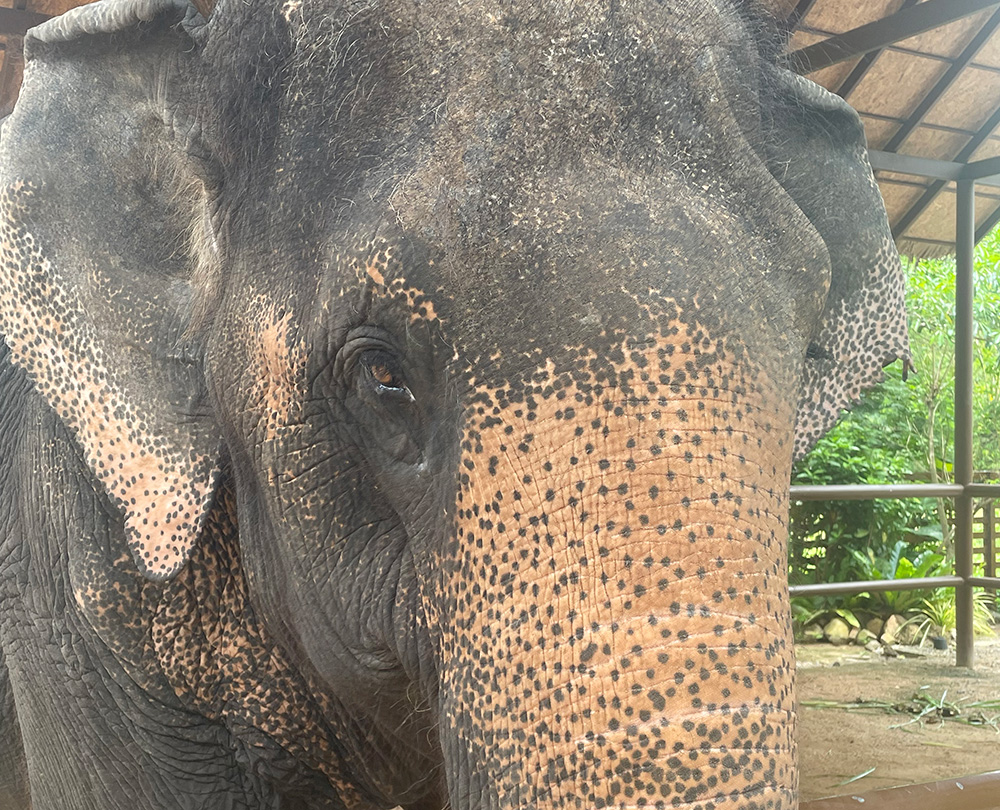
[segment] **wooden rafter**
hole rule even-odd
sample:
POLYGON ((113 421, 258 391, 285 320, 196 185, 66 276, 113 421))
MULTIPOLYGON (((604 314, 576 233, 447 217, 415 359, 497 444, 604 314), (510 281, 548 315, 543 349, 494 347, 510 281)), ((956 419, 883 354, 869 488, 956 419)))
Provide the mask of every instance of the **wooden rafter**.
POLYGON ((896 13, 798 50, 789 55, 789 65, 798 72, 805 74, 870 52, 1000 5, 1000 0, 927 0, 896 13))
POLYGON ((788 16, 785 21, 785 27, 790 31, 794 31, 818 0, 799 0, 796 6, 788 16))
MULTIPOLYGON (((936 180, 929 185, 927 190, 906 212, 893 230, 894 237, 899 238, 903 237, 907 228, 923 213, 948 182, 944 180, 936 180)), ((955 162, 966 163, 980 146, 1000 124, 1000 108, 997 108, 976 134, 955 158, 955 162)))
POLYGON ((966 46, 948 69, 938 80, 933 87, 917 106, 902 125, 883 147, 884 151, 895 152, 920 124, 929 111, 941 98, 969 65, 992 35, 1000 26, 1000 11, 995 11, 989 19, 966 46))
MULTIPOLYGON (((862 56, 858 63, 837 89, 836 93, 844 99, 852 92, 868 73, 874 63, 885 50, 885 47, 872 51, 862 56)), ((898 11, 904 10, 916 4, 919 0, 904 0, 898 11)))
POLYGON ((980 241, 993 230, 993 229, 1000 221, 1000 205, 996 210, 988 216, 986 220, 976 229, 975 236, 976 244, 980 241))

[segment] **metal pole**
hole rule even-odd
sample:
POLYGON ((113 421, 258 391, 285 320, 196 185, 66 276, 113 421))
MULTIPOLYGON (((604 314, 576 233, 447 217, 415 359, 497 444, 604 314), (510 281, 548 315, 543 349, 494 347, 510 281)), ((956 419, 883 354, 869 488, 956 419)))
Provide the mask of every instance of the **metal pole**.
POLYGON ((873 580, 839 583, 827 583, 790 586, 790 596, 842 595, 858 593, 933 589, 945 587, 956 587, 962 584, 963 580, 956 576, 941 576, 939 577, 907 578, 888 580, 873 580))
POLYGON ((963 493, 963 488, 956 484, 944 484, 860 485, 794 485, 789 488, 792 501, 861 500, 941 497, 950 498, 957 497, 963 493))
MULTIPOLYGON (((956 245, 955 377, 954 381, 955 403, 954 467, 955 483, 967 487, 973 482, 973 422, 972 401, 973 379, 973 322, 975 222, 975 181, 962 180, 957 183, 956 245)), ((957 634, 956 644, 957 666, 974 667, 973 592, 969 579, 972 575, 972 542, 973 504, 972 495, 967 490, 955 499, 955 573, 965 581, 955 591, 957 634)))

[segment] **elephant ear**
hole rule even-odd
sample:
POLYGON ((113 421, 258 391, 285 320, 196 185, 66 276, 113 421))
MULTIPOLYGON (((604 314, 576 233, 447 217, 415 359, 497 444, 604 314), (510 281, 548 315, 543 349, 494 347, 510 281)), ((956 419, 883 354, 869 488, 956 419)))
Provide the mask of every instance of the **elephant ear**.
POLYGON ((81 7, 30 32, 25 40, 26 66, 21 98, 4 126, 0 157, 0 329, 15 359, 72 433, 96 479, 123 515, 127 543, 140 569, 151 580, 169 579, 184 564, 200 531, 215 488, 221 438, 208 404, 194 313, 202 310, 212 271, 205 160, 197 154, 194 128, 184 114, 184 93, 176 88, 197 57, 191 34, 199 20, 189 5, 162 0, 128 0, 81 7))
POLYGON ((804 78, 785 70, 771 68, 769 102, 764 111, 766 159, 770 170, 819 233, 829 253, 832 276, 824 310, 808 342, 795 431, 795 459, 801 458, 838 419, 843 409, 856 402, 863 391, 884 379, 883 368, 898 358, 904 361, 904 376, 910 360, 904 294, 904 278, 881 198, 868 162, 865 135, 858 115, 846 102, 804 78))

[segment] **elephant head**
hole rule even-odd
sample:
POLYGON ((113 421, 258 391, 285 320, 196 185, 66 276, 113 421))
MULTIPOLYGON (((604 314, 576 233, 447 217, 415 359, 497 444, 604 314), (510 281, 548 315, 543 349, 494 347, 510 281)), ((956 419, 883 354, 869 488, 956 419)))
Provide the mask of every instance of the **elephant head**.
MULTIPOLYGON (((794 808, 796 801, 792 645, 785 540, 790 465, 894 358, 907 356, 901 273, 856 116, 842 101, 779 68, 763 25, 741 2, 410 2, 406 0, 223 0, 207 21, 180 0, 116 0, 78 9, 29 33, 24 92, 3 133, 0 327, 14 360, 59 417, 117 528, 110 550, 158 585, 199 575, 206 532, 235 536, 251 611, 285 661, 321 696, 318 722, 335 741, 324 749, 312 731, 258 722, 281 747, 319 764, 337 750, 334 805, 477 808, 662 807, 794 808)), ((287 693, 263 677, 253 699, 278 711, 287 693)), ((212 657, 196 649, 172 665, 195 670, 212 657)))

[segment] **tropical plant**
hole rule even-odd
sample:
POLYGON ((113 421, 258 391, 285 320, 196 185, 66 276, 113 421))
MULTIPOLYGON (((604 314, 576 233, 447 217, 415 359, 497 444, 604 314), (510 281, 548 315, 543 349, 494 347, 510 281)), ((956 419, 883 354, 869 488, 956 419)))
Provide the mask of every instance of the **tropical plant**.
MULTIPOLYGON (((955 589, 943 588, 935 590, 932 595, 923 599, 918 617, 919 623, 917 631, 921 644, 932 633, 942 635, 948 634, 956 629, 957 619, 955 589)), ((974 591, 973 596, 973 631, 976 636, 992 636, 994 632, 994 620, 989 606, 990 602, 989 595, 982 591, 974 591)))
MULTIPOLYGON (((944 555, 927 549, 919 553, 912 560, 903 555, 909 545, 904 541, 897 541, 888 558, 879 557, 870 549, 865 553, 856 549, 851 550, 857 564, 856 570, 862 579, 905 579, 929 577, 941 574, 944 555)), ((870 612, 883 618, 896 614, 904 615, 917 609, 934 591, 928 589, 875 592, 858 594, 861 606, 870 612)))

